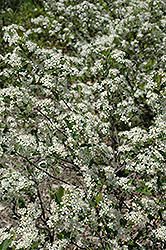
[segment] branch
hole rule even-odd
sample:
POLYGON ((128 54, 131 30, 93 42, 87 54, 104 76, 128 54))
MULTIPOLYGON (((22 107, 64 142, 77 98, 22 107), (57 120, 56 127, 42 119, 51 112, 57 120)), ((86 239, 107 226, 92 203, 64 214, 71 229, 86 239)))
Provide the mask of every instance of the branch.
MULTIPOLYGON (((46 173, 47 175, 54 179, 64 183, 68 185, 70 185, 72 184, 65 181, 54 176, 45 170, 39 167, 28 159, 28 158, 23 156, 17 152, 16 153, 16 154, 28 162, 28 163, 36 168, 42 172, 46 173)), ((74 186, 78 188, 79 188, 79 186, 73 185, 74 186)))
MULTIPOLYGON (((53 124, 52 120, 40 110, 37 108, 35 109, 40 113, 52 123, 50 124, 53 124)), ((67 136, 64 132, 57 128, 56 128, 58 132, 59 132, 64 136, 65 136, 66 139, 67 137, 67 136)))

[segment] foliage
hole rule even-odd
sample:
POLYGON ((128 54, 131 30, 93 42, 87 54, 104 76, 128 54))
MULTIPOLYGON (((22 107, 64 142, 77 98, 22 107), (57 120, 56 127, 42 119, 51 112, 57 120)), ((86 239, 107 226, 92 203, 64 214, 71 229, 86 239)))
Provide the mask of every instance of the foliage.
MULTIPOLYGON (((1 203, 11 209, 11 226, 3 226, 0 230, 0 248, 9 244, 11 249, 84 249, 89 250, 122 249, 166 249, 166 205, 165 201, 166 173, 165 169, 166 143, 166 121, 165 117, 166 81, 165 29, 166 23, 164 2, 157 0, 130 0, 99 1, 63 0, 55 1, 47 0, 45 1, 32 1, 29 11, 26 7, 30 2, 23 3, 18 9, 18 14, 22 10, 29 15, 28 21, 21 13, 15 23, 2 25, 2 31, 7 50, 2 49, 1 55, 0 126, 1 135, 0 146, 1 166, 0 199, 1 203), (17 222, 13 223, 13 217, 17 222)), ((4 16, 8 13, 4 9, 4 16)))

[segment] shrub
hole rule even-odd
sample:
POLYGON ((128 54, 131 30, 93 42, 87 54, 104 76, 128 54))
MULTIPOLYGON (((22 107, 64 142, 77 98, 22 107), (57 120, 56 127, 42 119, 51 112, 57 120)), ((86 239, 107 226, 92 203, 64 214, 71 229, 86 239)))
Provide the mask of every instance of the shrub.
POLYGON ((165 192, 166 179, 165 170, 165 135, 166 130, 164 101, 165 97, 165 59, 165 2, 148 0, 144 1, 133 0, 101 1, 71 1, 67 0, 51 1, 47 0, 43 4, 44 8, 42 14, 32 18, 30 27, 13 24, 3 27, 4 39, 10 48, 10 52, 1 55, 1 62, 3 87, 0 91, 1 115, 1 137, 0 144, 1 166, 0 202, 11 210, 9 223, 1 228, 0 243, 12 249, 117 249, 165 249, 166 215, 165 192))

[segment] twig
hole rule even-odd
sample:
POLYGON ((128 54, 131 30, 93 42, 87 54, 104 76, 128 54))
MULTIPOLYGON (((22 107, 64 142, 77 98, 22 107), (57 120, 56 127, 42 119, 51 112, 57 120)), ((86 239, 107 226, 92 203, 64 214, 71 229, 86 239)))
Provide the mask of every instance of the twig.
MULTIPOLYGON (((39 109, 37 107, 36 110, 40 113, 52 123, 50 124, 53 124, 52 120, 39 109)), ((64 137, 65 136, 66 139, 67 137, 67 136, 64 132, 57 128, 56 128, 59 133, 60 131, 61 135, 62 133, 64 137)))
MULTIPOLYGON (((16 153, 16 154, 28 162, 29 162, 30 165, 32 165, 42 172, 46 173, 47 175, 54 179, 64 183, 68 185, 72 185, 71 184, 63 180, 53 176, 53 175, 43 169, 39 167, 28 159, 28 158, 23 156, 17 152, 16 153)), ((80 186, 73 185, 78 188, 80 186)))

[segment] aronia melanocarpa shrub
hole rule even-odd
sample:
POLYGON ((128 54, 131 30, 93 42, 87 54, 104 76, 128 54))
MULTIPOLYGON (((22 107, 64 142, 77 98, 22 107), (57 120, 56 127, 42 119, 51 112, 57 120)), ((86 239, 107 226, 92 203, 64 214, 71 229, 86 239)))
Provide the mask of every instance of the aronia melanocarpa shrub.
POLYGON ((118 249, 166 249, 166 206, 165 199, 166 177, 165 173, 166 139, 165 92, 166 72, 165 3, 158 0, 154 1, 150 0, 140 1, 136 0, 100 1, 63 0, 53 1, 43 1, 44 8, 41 15, 31 18, 31 28, 27 29, 24 25, 12 24, 3 28, 4 39, 12 52, 1 54, 1 73, 4 83, 0 91, 1 135, 0 145, 1 171, 0 199, 5 209, 11 209, 9 221, 0 230, 0 246, 9 245, 10 249, 79 249, 91 250, 118 249), (43 38, 43 47, 39 42, 43 38))

